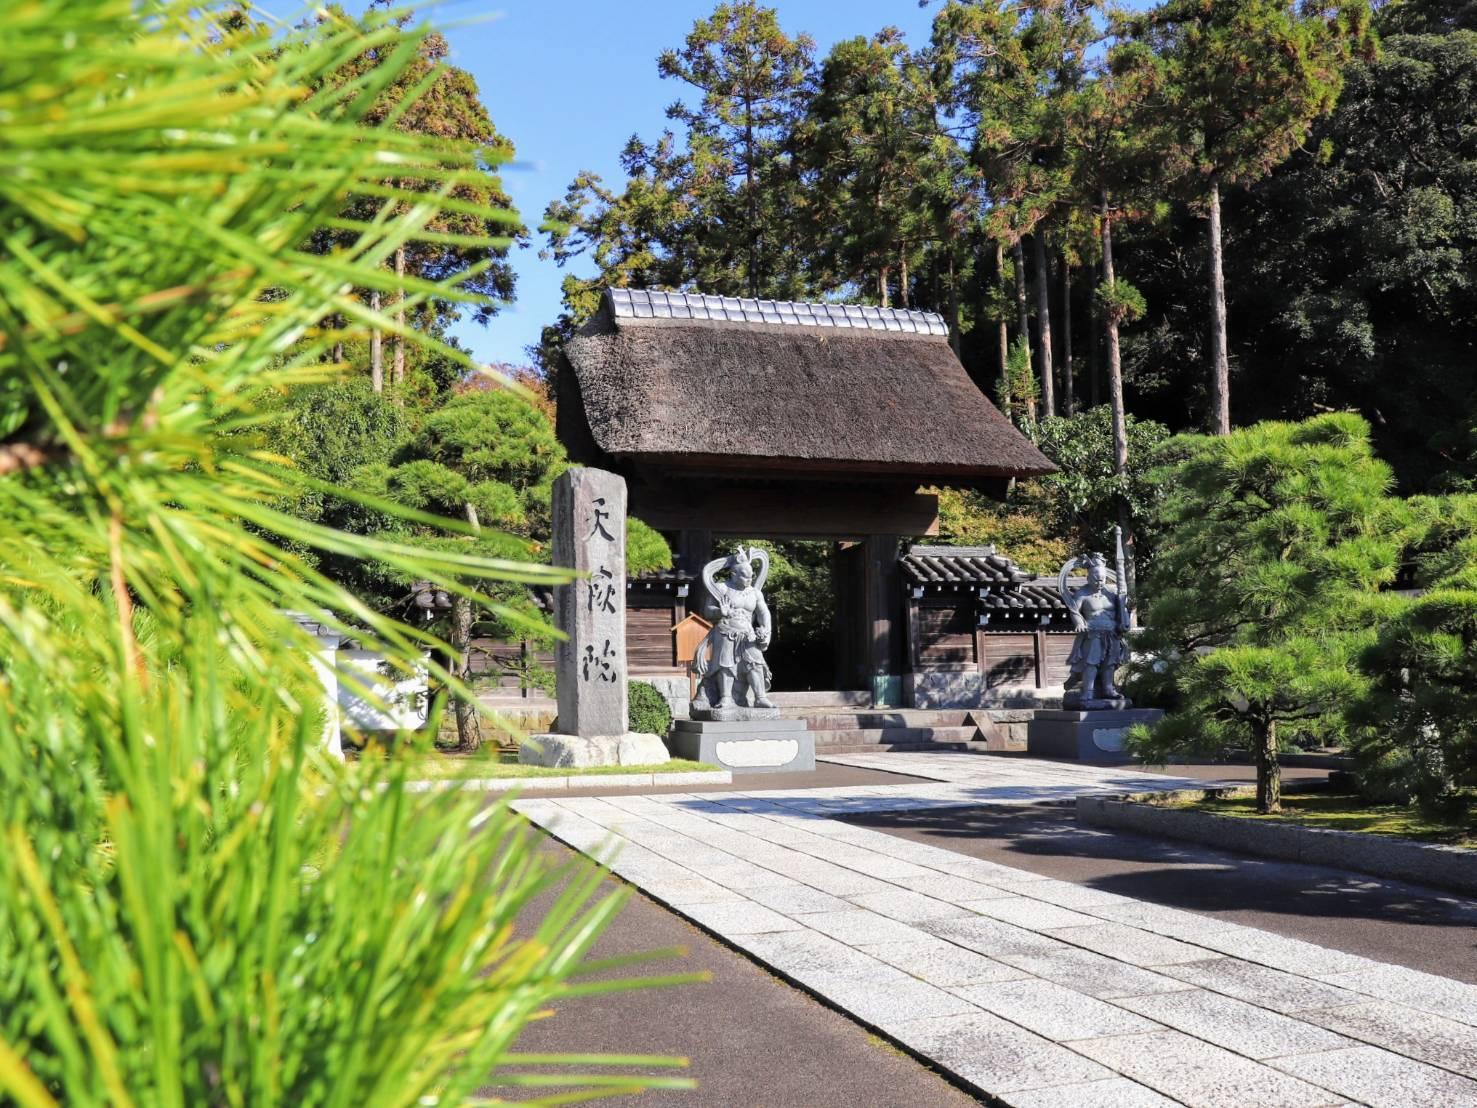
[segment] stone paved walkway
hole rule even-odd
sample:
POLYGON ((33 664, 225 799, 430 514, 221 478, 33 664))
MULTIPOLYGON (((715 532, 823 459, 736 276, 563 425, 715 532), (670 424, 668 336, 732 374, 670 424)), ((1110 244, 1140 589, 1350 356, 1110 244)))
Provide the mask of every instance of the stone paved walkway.
POLYGON ((522 800, 515 806, 567 844, 599 858, 642 891, 975 1088, 1017 1106, 1258 1105, 1477 1106, 1477 987, 1212 918, 1080 886, 852 825, 833 817, 846 813, 1065 800, 1088 792, 1125 792, 1192 784, 1134 771, 981 756, 886 754, 847 760, 930 778, 917 784, 842 789, 742 792, 522 800))

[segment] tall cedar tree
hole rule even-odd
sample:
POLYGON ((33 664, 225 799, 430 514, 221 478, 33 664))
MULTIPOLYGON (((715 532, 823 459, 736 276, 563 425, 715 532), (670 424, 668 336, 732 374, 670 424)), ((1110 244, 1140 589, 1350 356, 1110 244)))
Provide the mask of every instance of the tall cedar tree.
POLYGON ((869 40, 859 37, 839 42, 822 63, 816 93, 809 101, 798 135, 807 191, 812 194, 807 246, 826 286, 849 284, 872 290, 882 307, 895 301, 906 309, 916 302, 913 286, 927 247, 947 238, 947 201, 956 186, 955 148, 938 130, 936 98, 927 72, 910 53, 896 29, 887 28, 869 40))
MULTIPOLYGON (((1103 276, 1093 296, 1094 314, 1104 333, 1115 474, 1124 479, 1129 469, 1129 442, 1120 345, 1120 328, 1141 316, 1145 306, 1141 292, 1118 276, 1113 235, 1115 224, 1153 214, 1158 183, 1168 171, 1164 155, 1143 123, 1144 112, 1153 111, 1162 89, 1162 68, 1153 53, 1123 37, 1120 24, 1113 22, 1103 39, 1101 55, 1087 76, 1062 100, 1062 136, 1071 177, 1068 192, 1080 207, 1093 213, 1103 276)), ((1120 504, 1120 520, 1128 556, 1128 573, 1131 592, 1137 596, 1135 538, 1130 504, 1120 504)))
POLYGON ((1026 4, 953 0, 936 17, 933 28, 933 52, 936 62, 949 70, 954 112, 971 127, 972 156, 987 180, 992 206, 988 224, 994 237, 1011 245, 1015 261, 1016 295, 1022 333, 1028 332, 1022 238, 1029 233, 1034 239, 1040 390, 1045 415, 1056 414, 1054 367, 1046 238, 1071 205, 1070 176, 1062 130, 1065 122, 1064 102, 1084 80, 1087 54, 1097 35, 1093 17, 1098 7, 1096 0, 1032 0, 1026 4))
POLYGON ((664 50, 657 61, 661 77, 681 80, 703 94, 696 107, 678 100, 666 110, 669 118, 686 125, 692 169, 698 177, 724 182, 728 188, 719 223, 728 255, 737 266, 749 297, 765 295, 791 265, 786 259, 791 245, 777 216, 793 186, 793 164, 785 148, 807 96, 813 75, 813 41, 805 34, 792 39, 781 31, 776 11, 748 0, 719 5, 708 19, 696 22, 681 50, 664 50))
MULTIPOLYGON (((1372 423, 1381 455, 1394 466, 1404 489, 1438 492, 1477 479, 1477 405, 1471 385, 1477 366, 1477 5, 1461 25, 1461 3, 1421 0, 1383 9, 1376 20, 1382 43, 1379 58, 1350 64, 1338 106, 1315 125, 1306 145, 1260 183, 1226 196, 1224 230, 1228 315, 1235 321, 1239 419, 1295 418, 1328 408, 1360 410, 1372 423)), ((1124 345, 1124 366, 1134 410, 1183 427, 1203 411, 1204 310, 1181 291, 1206 281, 1202 221, 1185 215, 1134 239, 1134 273, 1149 303, 1149 314, 1124 345)))
POLYGON ((562 199, 551 202, 545 213, 546 247, 542 254, 562 266, 588 253, 600 271, 593 280, 565 276, 561 319, 545 330, 539 355, 548 365, 554 347, 596 309, 602 287, 695 287, 710 293, 795 299, 809 290, 799 238, 807 196, 801 189, 790 139, 814 83, 813 42, 808 36, 786 36, 773 9, 747 1, 717 6, 709 18, 697 21, 681 50, 665 50, 657 60, 660 75, 687 83, 702 95, 695 107, 679 100, 668 107, 667 116, 683 126, 682 142, 670 129, 652 144, 633 136, 622 155, 626 186, 618 193, 588 170, 577 175, 562 199))
POLYGON ((1258 811, 1275 813, 1280 807, 1279 749, 1292 733, 1326 734, 1340 729, 1342 709, 1364 686, 1354 661, 1375 636, 1377 591, 1393 581, 1401 555, 1404 505, 1387 495, 1393 480, 1389 467, 1373 455, 1367 422, 1348 412, 1292 423, 1267 422, 1223 436, 1181 436, 1164 448, 1171 461, 1160 476, 1166 492, 1158 554, 1147 574, 1148 627, 1135 642, 1135 674, 1141 688, 1174 702, 1174 711, 1134 744, 1141 753, 1160 758, 1181 750, 1213 750, 1235 745, 1249 749, 1256 765, 1258 811))
MULTIPOLYGON (((382 92, 364 116, 367 126, 391 127, 442 142, 465 144, 478 150, 482 173, 455 184, 446 194, 451 203, 439 209, 428 224, 429 238, 397 247, 389 262, 402 288, 391 294, 395 332, 390 335, 390 378, 397 386, 405 381, 408 351, 413 358, 419 347, 404 340, 407 326, 439 334, 465 310, 482 325, 514 297, 515 275, 507 254, 514 243, 527 239, 527 231, 514 211, 496 169, 515 157, 514 144, 496 130, 471 74, 445 62, 450 48, 441 33, 419 34, 411 29, 408 15, 388 23, 377 2, 362 23, 380 31, 393 30, 399 38, 360 52, 330 78, 332 86, 353 88, 391 56, 399 40, 418 42, 415 57, 382 92), (438 283, 453 280, 482 299, 464 305, 425 289, 420 295, 406 295, 415 282, 438 283)), ((317 231, 309 247, 322 253, 351 243, 358 227, 376 217, 382 197, 355 197, 342 215, 346 223, 317 231)), ((385 386, 382 334, 377 328, 370 337, 370 374, 376 392, 385 386)), ((429 183, 398 176, 385 181, 388 186, 431 191, 429 183)), ((379 289, 368 293, 374 309, 384 307, 379 289)), ((343 21, 342 11, 335 8, 324 19, 343 21)))
POLYGON ((1207 210, 1210 269, 1210 431, 1223 435, 1230 431, 1230 387, 1221 221, 1221 188, 1251 182, 1267 174, 1306 139, 1313 122, 1333 108, 1342 87, 1344 69, 1353 56, 1369 56, 1375 48, 1368 0, 1290 3, 1285 0, 1169 0, 1131 23, 1133 33, 1151 45, 1164 63, 1166 84, 1165 133, 1183 156, 1189 191, 1207 210))

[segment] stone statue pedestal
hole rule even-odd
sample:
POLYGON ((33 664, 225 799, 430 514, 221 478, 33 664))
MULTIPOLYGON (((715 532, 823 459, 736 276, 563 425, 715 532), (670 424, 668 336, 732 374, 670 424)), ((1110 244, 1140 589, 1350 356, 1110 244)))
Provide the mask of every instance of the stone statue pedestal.
MULTIPOLYGON (((1027 752, 1033 756, 1077 759, 1085 761, 1110 762, 1129 762, 1131 758, 1124 745, 1127 729, 1136 724, 1152 725, 1164 715, 1163 711, 1156 709, 1095 708, 1080 706, 1061 709, 1037 709, 1027 728, 1027 752)), ((1104 701, 1085 701, 1086 705, 1116 703, 1104 701)))
POLYGON ((815 767, 815 740, 803 719, 778 719, 778 709, 709 709, 708 712, 771 712, 771 717, 738 720, 716 719, 683 719, 675 722, 670 741, 675 756, 720 766, 736 775, 775 772, 813 771, 815 767))
POLYGON ((724 708, 691 708, 690 715, 693 720, 723 722, 741 722, 775 720, 780 719, 780 709, 776 707, 771 708, 739 706, 724 708))

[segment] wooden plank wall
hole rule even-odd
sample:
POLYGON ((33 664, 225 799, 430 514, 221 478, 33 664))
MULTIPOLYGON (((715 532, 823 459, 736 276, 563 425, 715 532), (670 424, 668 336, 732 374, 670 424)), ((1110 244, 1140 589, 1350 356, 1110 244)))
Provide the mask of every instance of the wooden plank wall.
POLYGON ((632 673, 673 673, 681 671, 675 656, 676 649, 673 631, 680 610, 673 606, 628 607, 626 621, 628 666, 632 673))
POLYGON ((987 689, 1008 685, 1060 686, 1068 675, 1067 662, 1072 646, 1073 634, 1038 630, 1000 631, 975 626, 973 598, 969 597, 932 596, 908 600, 909 663, 914 671, 967 671, 977 669, 984 674, 987 689))
POLYGON ((921 668, 973 668, 977 662, 976 647, 971 605, 920 602, 918 606, 916 620, 918 638, 915 661, 921 668))

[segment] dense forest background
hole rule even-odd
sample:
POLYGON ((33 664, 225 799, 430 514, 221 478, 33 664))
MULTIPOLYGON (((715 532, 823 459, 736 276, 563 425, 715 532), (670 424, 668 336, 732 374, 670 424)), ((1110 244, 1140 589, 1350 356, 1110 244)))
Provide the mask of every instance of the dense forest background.
POLYGON ((1120 326, 1123 407, 1174 429, 1217 429, 1210 189, 1214 184, 1224 285, 1230 421, 1238 425, 1350 408, 1365 416, 1405 492, 1467 487, 1477 472, 1472 387, 1477 320, 1477 5, 1456 0, 1301 5, 1171 0, 1145 13, 1113 14, 1090 2, 954 3, 939 7, 929 43, 907 44, 893 29, 837 44, 824 58, 782 23, 783 12, 750 3, 721 4, 657 64, 678 95, 656 137, 633 136, 624 148, 625 181, 610 183, 583 173, 545 213, 545 255, 569 269, 564 308, 536 355, 547 370, 562 339, 594 310, 604 285, 668 288, 770 298, 838 298, 942 312, 967 370, 1024 425, 1110 400, 1109 316, 1120 326), (1104 224, 1111 234, 1117 293, 1103 277, 1104 224))

